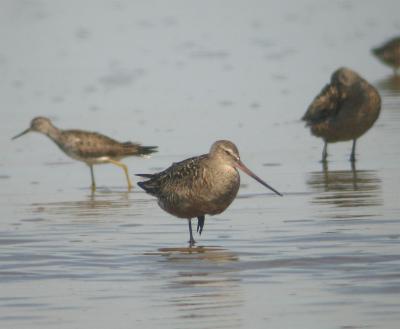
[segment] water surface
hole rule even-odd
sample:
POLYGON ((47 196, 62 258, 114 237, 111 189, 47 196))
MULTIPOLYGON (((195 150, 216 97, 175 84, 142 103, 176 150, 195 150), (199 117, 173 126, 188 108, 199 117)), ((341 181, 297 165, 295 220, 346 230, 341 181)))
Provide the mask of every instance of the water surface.
POLYGON ((370 54, 370 49, 400 32, 398 1, 327 1, 305 0, 287 4, 278 1, 166 2, 106 1, 99 2, 3 1, 1 5, 0 91, 1 95, 0 164, 0 326, 6 328, 305 328, 397 328, 400 320, 400 243, 399 168, 400 82, 370 54), (196 235, 197 247, 188 248, 187 223, 161 211, 153 198, 137 188, 127 193, 122 170, 109 164, 94 168, 99 189, 91 194, 89 168, 66 157, 45 137, 34 133, 11 142, 9 138, 26 128, 32 116, 47 115, 60 127, 100 131, 121 140, 130 140, 158 146, 160 151, 150 159, 125 159, 132 174, 158 171, 183 158, 207 152, 213 141, 221 138, 232 139, 240 149, 243 162, 285 195, 280 199, 244 175, 238 199, 223 214, 207 218, 202 236, 196 235), (323 142, 311 136, 299 119, 313 98, 328 81, 332 71, 343 65, 355 69, 379 89, 383 103, 381 116, 373 128, 358 141, 356 166, 348 161, 352 143, 330 145, 328 166, 319 163, 323 142))

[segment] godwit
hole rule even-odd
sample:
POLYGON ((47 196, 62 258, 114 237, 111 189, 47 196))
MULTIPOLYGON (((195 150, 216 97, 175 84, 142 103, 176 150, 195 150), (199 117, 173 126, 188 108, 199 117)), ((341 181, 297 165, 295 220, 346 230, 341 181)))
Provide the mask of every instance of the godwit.
POLYGON ((205 220, 205 215, 213 215, 221 213, 229 206, 236 197, 240 184, 240 177, 237 168, 240 169, 263 185, 279 195, 282 195, 262 180, 251 171, 241 162, 238 149, 232 142, 225 140, 220 140, 213 144, 208 154, 190 158, 174 164, 165 170, 155 174, 139 174, 138 176, 149 178, 149 180, 137 183, 148 193, 158 198, 158 205, 167 212, 180 218, 184 218, 188 219, 189 230, 190 238, 189 243, 191 247, 195 242, 192 231, 191 219, 197 217, 198 220, 197 231, 201 235, 205 220))
POLYGON ((128 189, 131 189, 132 185, 128 174, 128 170, 127 166, 119 161, 119 160, 128 156, 141 156, 150 154, 156 151, 156 146, 142 146, 139 144, 128 142, 121 143, 101 134, 94 132, 90 132, 79 130, 63 130, 55 127, 49 119, 44 117, 37 117, 32 120, 29 128, 11 139, 15 139, 31 131, 39 132, 47 136, 56 143, 59 148, 66 154, 72 158, 86 163, 90 167, 92 184, 91 185, 93 192, 96 188, 93 170, 93 164, 111 163, 120 167, 124 170, 128 185, 128 189))
POLYGON ((332 74, 330 84, 326 85, 313 101, 302 118, 310 128, 313 135, 320 137, 324 140, 324 146, 322 156, 322 162, 326 161, 327 155, 327 144, 336 142, 353 140, 352 150, 350 158, 350 161, 355 162, 355 156, 356 140, 368 130, 372 126, 379 116, 381 106, 381 102, 379 94, 377 90, 355 72, 347 68, 340 68, 332 74))
POLYGON ((382 46, 378 47, 372 49, 372 53, 380 60, 385 64, 394 68, 394 74, 396 75, 398 74, 398 70, 400 67, 400 37, 396 37, 388 41, 384 44, 382 46))

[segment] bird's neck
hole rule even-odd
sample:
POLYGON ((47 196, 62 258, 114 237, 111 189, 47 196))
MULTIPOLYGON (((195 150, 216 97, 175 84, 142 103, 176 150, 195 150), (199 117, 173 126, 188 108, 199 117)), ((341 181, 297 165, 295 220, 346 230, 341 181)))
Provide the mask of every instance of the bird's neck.
POLYGON ((46 135, 51 139, 54 141, 55 141, 59 140, 62 131, 56 127, 54 126, 49 126, 45 132, 43 133, 46 135))

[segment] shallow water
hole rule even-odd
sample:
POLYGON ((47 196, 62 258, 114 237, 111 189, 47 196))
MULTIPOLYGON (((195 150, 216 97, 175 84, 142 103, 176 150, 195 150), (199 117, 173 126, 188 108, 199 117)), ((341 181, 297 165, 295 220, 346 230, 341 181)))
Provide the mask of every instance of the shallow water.
POLYGON ((285 5, 277 1, 213 2, 131 2, 127 1, 79 2, 51 2, 4 1, 1 5, 0 93, 1 97, 0 145, 2 152, 0 160, 0 328, 159 328, 397 328, 400 320, 400 239, 399 168, 400 82, 370 54, 370 49, 400 32, 398 1, 384 1, 378 11, 376 1, 301 1, 285 5), (137 188, 127 193, 121 169, 110 165, 94 167, 99 189, 93 194, 89 190, 90 176, 88 168, 66 157, 48 139, 35 133, 11 142, 10 137, 22 131, 36 114, 50 116, 59 127, 97 130, 121 140, 140 141, 148 145, 159 145, 159 152, 150 159, 124 159, 131 173, 154 172, 184 158, 206 152, 213 141, 223 137, 235 141, 241 152, 242 160, 272 186, 285 194, 280 199, 243 174, 238 199, 221 215, 206 218, 205 228, 195 248, 187 248, 187 223, 162 212, 154 199, 137 188), (299 118, 336 68, 344 65, 355 69, 379 89, 383 101, 382 114, 373 128, 358 141, 355 168, 348 161, 351 143, 329 145, 329 165, 319 163, 323 142, 311 136, 299 118))

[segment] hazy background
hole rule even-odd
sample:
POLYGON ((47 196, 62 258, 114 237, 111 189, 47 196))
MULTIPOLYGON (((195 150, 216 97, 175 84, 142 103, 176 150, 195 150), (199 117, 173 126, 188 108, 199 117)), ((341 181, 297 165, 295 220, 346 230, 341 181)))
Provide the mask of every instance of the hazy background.
POLYGON ((76 327, 99 328, 267 328, 397 328, 400 319, 399 172, 400 82, 391 76, 392 71, 371 55, 370 49, 400 33, 400 1, 328 1, 312 0, 290 1, 44 1, 0 0, 0 250, 0 326, 10 328, 76 327), (238 145, 244 163, 286 196, 282 199, 271 195, 260 185, 243 176, 239 199, 223 214, 207 220, 203 235, 197 238, 203 249, 187 253, 187 224, 161 211, 153 198, 138 189, 127 194, 122 170, 111 165, 94 167, 99 190, 91 196, 89 168, 66 157, 47 138, 33 133, 11 142, 10 138, 28 127, 30 120, 37 115, 49 116, 58 127, 98 131, 117 139, 159 146, 159 152, 150 159, 124 159, 131 173, 154 172, 184 158, 206 152, 216 139, 230 139, 238 145), (322 141, 311 136, 300 119, 311 101, 340 65, 354 69, 379 89, 383 101, 382 114, 373 128, 358 141, 356 170, 352 170, 348 159, 352 143, 330 145, 328 171, 320 165, 322 141))

